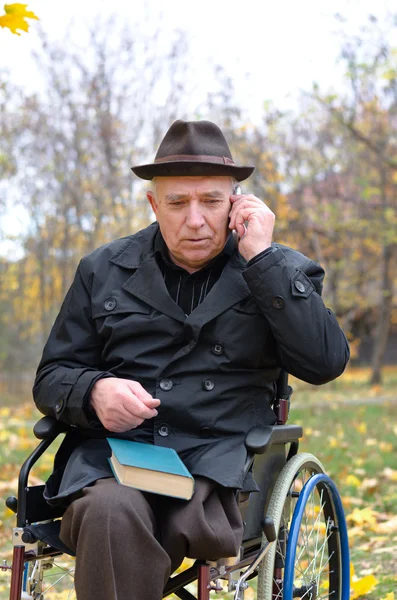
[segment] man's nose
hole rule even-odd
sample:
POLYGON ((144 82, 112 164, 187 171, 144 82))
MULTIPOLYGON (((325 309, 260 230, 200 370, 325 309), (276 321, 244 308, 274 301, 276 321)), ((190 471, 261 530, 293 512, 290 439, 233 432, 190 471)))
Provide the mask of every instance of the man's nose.
POLYGON ((200 206, 195 205, 191 204, 188 208, 186 219, 186 225, 190 228, 197 229, 203 226, 205 222, 205 220, 201 210, 200 211, 200 206))

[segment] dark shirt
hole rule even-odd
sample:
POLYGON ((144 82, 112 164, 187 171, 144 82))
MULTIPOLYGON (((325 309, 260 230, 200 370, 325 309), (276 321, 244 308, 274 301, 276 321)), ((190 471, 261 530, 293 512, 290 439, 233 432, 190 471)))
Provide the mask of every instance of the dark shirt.
MULTIPOLYGON (((191 274, 189 272, 173 263, 170 258, 168 249, 162 236, 159 230, 154 242, 154 248, 157 262, 162 273, 168 291, 171 297, 182 309, 186 315, 189 315, 205 298, 219 278, 228 260, 235 250, 236 244, 232 232, 228 237, 227 241, 222 251, 215 257, 203 268, 191 274)), ((247 263, 247 268, 272 251, 272 248, 268 248, 247 263)))

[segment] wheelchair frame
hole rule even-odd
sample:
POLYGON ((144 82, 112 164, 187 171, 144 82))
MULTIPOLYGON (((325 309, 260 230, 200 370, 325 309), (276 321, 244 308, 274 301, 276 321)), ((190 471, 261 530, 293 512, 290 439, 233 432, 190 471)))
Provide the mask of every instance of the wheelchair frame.
MULTIPOLYGON (((273 521, 266 517, 272 492, 282 469, 298 453, 299 439, 303 434, 302 426, 286 425, 291 389, 287 384, 287 375, 283 374, 278 399, 274 408, 277 416, 277 424, 273 426, 255 427, 249 431, 245 441, 248 452, 246 472, 252 468, 254 477, 260 489, 258 493, 250 494, 247 500, 238 492, 239 505, 244 525, 244 537, 238 562, 225 560, 214 563, 198 561, 181 573, 170 577, 163 591, 163 599, 173 593, 182 600, 209 600, 211 590, 220 591, 219 579, 229 579, 229 591, 235 591, 235 600, 244 598, 245 580, 256 575, 256 568, 277 537, 273 521), (187 590, 185 586, 197 580, 197 597, 187 590)), ((58 435, 71 429, 68 425, 47 416, 42 418, 34 427, 34 434, 41 442, 24 463, 20 471, 18 486, 18 499, 13 497, 7 499, 6 504, 17 515, 17 525, 13 532, 13 559, 9 600, 21 600, 24 567, 26 563, 70 553, 57 537, 55 530, 43 543, 43 530, 49 531, 52 525, 60 525, 59 519, 66 509, 62 507, 50 507, 42 496, 44 485, 29 487, 28 480, 30 470, 58 435), (43 525, 39 523, 43 521, 51 521, 43 525)), ((342 571, 342 589, 341 600, 349 600, 349 584, 342 571)), ((345 532, 343 571, 348 569, 347 535, 345 532)), ((275 566, 275 578, 280 577, 281 569, 275 566)), ((291 595, 282 600, 289 600, 295 597, 291 588, 291 595)), ((274 588, 272 597, 281 598, 274 588)), ((309 594, 306 598, 315 600, 315 596, 309 594)))

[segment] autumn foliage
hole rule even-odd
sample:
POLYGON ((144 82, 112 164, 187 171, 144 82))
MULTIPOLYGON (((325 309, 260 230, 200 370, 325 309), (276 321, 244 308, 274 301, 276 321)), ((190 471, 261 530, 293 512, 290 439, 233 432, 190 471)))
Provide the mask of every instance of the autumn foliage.
MULTIPOLYGON (((81 257, 100 245, 144 228, 153 218, 145 197, 145 187, 130 173, 130 166, 153 158, 154 149, 173 119, 209 118, 223 127, 237 163, 257 165, 254 174, 242 187, 265 201, 276 214, 276 241, 294 247, 322 264, 326 273, 323 296, 327 305, 335 312, 350 341, 353 363, 367 362, 366 370, 349 369, 338 391, 339 381, 316 392, 295 381, 292 422, 301 421, 307 433, 302 446, 320 456, 342 490, 350 528, 354 570, 351 574, 353 598, 395 600, 397 523, 395 517, 397 480, 395 410, 396 380, 387 385, 391 373, 385 363, 395 362, 397 326, 397 49, 387 42, 376 22, 370 20, 361 37, 343 39, 340 59, 345 71, 344 88, 336 93, 315 88, 302 94, 294 109, 286 112, 266 101, 262 115, 255 123, 238 107, 233 82, 221 67, 216 70, 217 87, 208 92, 206 101, 193 108, 194 91, 186 84, 189 67, 189 41, 182 32, 167 44, 156 31, 148 38, 140 31, 112 31, 112 23, 91 30, 89 46, 82 52, 67 43, 50 42, 43 33, 38 62, 47 84, 43 95, 29 94, 11 83, 6 75, 0 80, 0 215, 12 223, 0 230, 0 393, 10 406, 29 396, 34 371, 50 329, 81 257), (347 408, 343 402, 380 399, 387 406, 347 408)), ((0 452, 4 493, 8 493, 19 465, 34 443, 29 432, 34 418, 30 409, 22 408, 0 413, 0 452)), ((6 5, 0 25, 19 35, 36 16, 22 4, 6 5)), ((11 515, 0 514, 0 536, 3 543, 11 515)), ((43 479, 51 466, 46 462, 37 476, 43 479)))

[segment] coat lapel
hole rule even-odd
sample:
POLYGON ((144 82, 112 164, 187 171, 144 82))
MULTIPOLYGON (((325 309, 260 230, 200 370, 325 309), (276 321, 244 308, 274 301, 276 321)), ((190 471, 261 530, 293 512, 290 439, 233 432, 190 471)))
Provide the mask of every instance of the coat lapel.
POLYGON ((236 252, 228 261, 219 279, 212 288, 201 304, 186 318, 185 325, 191 327, 198 332, 207 323, 215 318, 220 314, 224 312, 234 305, 250 295, 250 291, 242 275, 242 272, 247 264, 236 252))
POLYGON ((124 269, 133 270, 133 274, 125 281, 122 287, 126 291, 161 312, 181 322, 185 321, 186 317, 183 311, 171 298, 165 285, 163 277, 156 261, 153 249, 153 242, 159 228, 157 222, 151 225, 147 228, 130 237, 120 251, 108 260, 113 263, 124 269))
POLYGON ((186 317, 183 311, 173 300, 169 294, 165 284, 163 276, 159 268, 154 255, 152 254, 145 259, 130 278, 121 286, 128 292, 142 300, 159 311, 179 321, 184 322, 186 317))
POLYGON ((157 222, 132 237, 117 255, 111 257, 111 262, 125 269, 134 269, 133 273, 122 286, 126 291, 166 315, 183 323, 194 331, 194 338, 206 323, 212 320, 232 306, 250 295, 249 289, 242 275, 246 263, 235 250, 226 265, 219 279, 212 288, 202 303, 187 317, 182 310, 171 298, 166 287, 163 276, 157 263, 153 250, 153 240, 158 230, 157 222))

